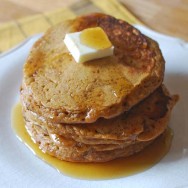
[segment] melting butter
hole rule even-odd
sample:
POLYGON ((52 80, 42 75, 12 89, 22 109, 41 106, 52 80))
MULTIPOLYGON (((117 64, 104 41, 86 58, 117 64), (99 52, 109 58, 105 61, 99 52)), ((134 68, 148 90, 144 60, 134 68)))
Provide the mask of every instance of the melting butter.
POLYGON ((103 29, 99 27, 94 27, 96 28, 91 28, 83 30, 80 35, 81 40, 82 44, 86 45, 92 48, 99 49, 101 49, 110 48, 112 45, 106 34, 103 30, 103 29))

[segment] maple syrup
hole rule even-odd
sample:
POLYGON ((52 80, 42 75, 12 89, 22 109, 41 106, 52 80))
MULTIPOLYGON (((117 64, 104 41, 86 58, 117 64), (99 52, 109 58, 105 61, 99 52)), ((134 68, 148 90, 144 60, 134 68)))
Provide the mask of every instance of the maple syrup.
POLYGON ((19 103, 13 107, 12 112, 12 127, 14 131, 21 141, 34 152, 36 156, 37 156, 47 163, 52 166, 60 172, 66 175, 77 178, 84 179, 109 179, 123 177, 135 174, 146 170, 150 168, 162 159, 166 155, 170 148, 173 135, 172 130, 168 128, 164 134, 158 138, 155 142, 139 153, 129 157, 125 158, 117 159, 109 162, 101 163, 75 163, 62 161, 56 158, 44 153, 39 149, 37 144, 33 143, 25 128, 23 119, 22 115, 21 104, 19 103))
POLYGON ((112 45, 106 34, 103 30, 102 28, 98 27, 94 28, 92 28, 86 29, 81 32, 80 38, 82 43, 90 47, 97 49, 101 49, 110 48, 112 45))

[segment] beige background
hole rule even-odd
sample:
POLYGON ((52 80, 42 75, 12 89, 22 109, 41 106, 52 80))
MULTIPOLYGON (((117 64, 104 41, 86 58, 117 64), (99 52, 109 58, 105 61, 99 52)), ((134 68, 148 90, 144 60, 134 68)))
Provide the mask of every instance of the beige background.
MULTIPOLYGON (((188 0, 121 0, 122 3, 138 18, 144 23, 151 28, 161 32, 167 34, 179 37, 184 39, 188 41, 188 0)), ((77 2, 80 0, 36 0, 38 1, 30 0, 0 0, 0 24, 9 21, 23 17, 46 11, 50 11, 58 8, 67 6, 75 2, 77 2)), ((100 1, 102 0, 95 0, 100 1)))

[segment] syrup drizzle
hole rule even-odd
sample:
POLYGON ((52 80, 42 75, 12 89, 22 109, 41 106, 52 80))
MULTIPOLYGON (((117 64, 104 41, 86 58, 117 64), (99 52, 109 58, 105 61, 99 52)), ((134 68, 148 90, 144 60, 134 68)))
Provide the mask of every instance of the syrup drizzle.
POLYGON ((162 159, 168 152, 170 148, 173 135, 172 131, 169 127, 162 136, 160 136, 155 142, 139 153, 129 157, 117 159, 109 162, 101 163, 75 163, 63 161, 44 153, 39 149, 37 144, 33 143, 33 142, 27 132, 24 125, 24 121, 22 115, 21 104, 19 103, 13 107, 12 112, 12 128, 16 134, 19 139, 37 156, 48 164, 55 168, 58 171, 65 175, 77 178, 84 179, 110 179, 124 177, 139 173, 146 170, 150 168, 162 159))

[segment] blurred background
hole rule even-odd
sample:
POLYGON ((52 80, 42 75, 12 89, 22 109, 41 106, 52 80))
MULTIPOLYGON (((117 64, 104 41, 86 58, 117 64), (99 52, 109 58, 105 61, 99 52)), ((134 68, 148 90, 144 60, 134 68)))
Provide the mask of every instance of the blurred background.
MULTIPOLYGON (((24 18, 32 17, 37 19, 36 15, 43 15, 49 22, 53 22, 57 17, 56 23, 60 21, 67 17, 73 17, 84 13, 93 12, 102 12, 111 13, 114 15, 114 11, 117 9, 116 13, 120 10, 124 15, 123 19, 127 19, 129 21, 129 17, 134 17, 138 20, 129 22, 136 23, 141 23, 146 26, 159 32, 169 35, 181 38, 188 41, 188 0, 39 0, 35 1, 31 0, 0 0, 0 42, 5 39, 5 35, 13 38, 12 35, 17 31, 13 32, 13 27, 11 31, 12 24, 16 25, 16 27, 22 27, 21 23, 23 23, 24 18), (69 11, 61 12, 61 14, 52 15, 50 18, 46 15, 57 10, 57 11, 66 7, 70 7, 69 11), (124 7, 126 11, 122 11, 124 7)), ((7 47, 2 48, 2 50, 0 46, 0 51, 2 51, 9 48, 9 46, 16 44, 17 40, 13 39, 12 38, 9 44, 0 44, 7 47)), ((29 35, 33 34, 40 31, 36 30, 30 33, 21 29, 21 31, 25 38, 29 35)), ((41 23, 39 27, 44 27, 41 23)), ((18 40, 19 41, 23 40, 23 37, 18 40)), ((122 15, 118 17, 122 18, 122 15)), ((40 17, 38 21, 39 23, 40 17)))

